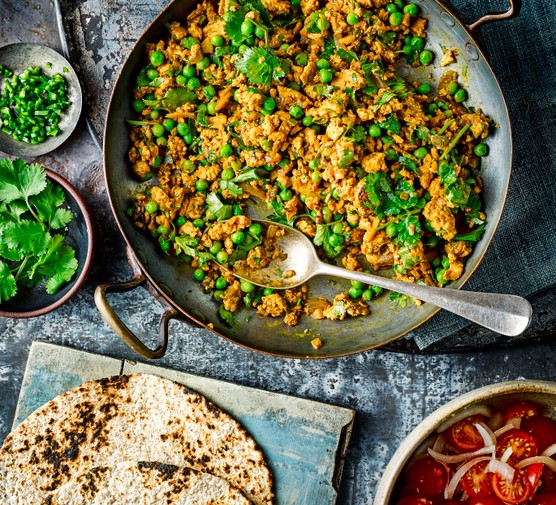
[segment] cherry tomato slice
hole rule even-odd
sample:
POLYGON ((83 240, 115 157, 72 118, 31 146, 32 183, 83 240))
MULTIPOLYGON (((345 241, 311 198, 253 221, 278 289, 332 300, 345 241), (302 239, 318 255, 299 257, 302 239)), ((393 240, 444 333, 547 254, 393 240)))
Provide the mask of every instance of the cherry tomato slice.
POLYGON ((460 482, 463 489, 470 497, 485 497, 489 495, 493 492, 489 473, 485 471, 489 461, 481 461, 473 466, 465 473, 460 482))
POLYGON ((538 463, 529 465, 524 469, 531 485, 531 494, 535 493, 540 484, 540 479, 543 472, 544 465, 541 463, 538 463))
POLYGON ((433 505, 432 501, 420 496, 411 495, 407 495, 403 497, 397 502, 397 505, 433 505))
POLYGON ((462 452, 469 452, 477 450, 484 446, 484 441, 480 434, 474 425, 479 422, 486 422, 486 417, 480 414, 476 414, 465 418, 455 423, 448 428, 447 435, 450 442, 455 448, 462 452))
POLYGON ((501 435, 497 442, 496 455, 499 459, 503 455, 507 448, 511 447, 513 451, 508 461, 509 464, 513 465, 526 458, 532 457, 537 455, 537 447, 534 438, 526 432, 518 429, 511 429, 501 435))
POLYGON ((538 414, 538 408, 533 404, 529 402, 523 401, 510 405, 504 412, 503 417, 503 421, 505 425, 513 418, 526 418, 531 417, 538 414))
POLYGON ((470 497, 468 501, 468 505, 504 505, 494 494, 484 497, 470 497))
POLYGON ((542 494, 532 497, 529 503, 531 505, 556 505, 556 494, 542 494))
POLYGON ((537 415, 523 420, 520 428, 531 435, 535 439, 539 453, 543 452, 548 447, 556 442, 556 421, 546 416, 537 415))
POLYGON ((439 496, 443 492, 448 480, 448 473, 446 468, 442 463, 438 462, 428 455, 413 461, 408 469, 406 476, 406 485, 409 493, 426 498, 433 498, 439 496))
POLYGON ((525 471, 516 468, 513 480, 510 482, 502 477, 497 473, 492 473, 492 487, 497 497, 504 502, 508 504, 515 505, 525 502, 529 496, 531 487, 525 471))

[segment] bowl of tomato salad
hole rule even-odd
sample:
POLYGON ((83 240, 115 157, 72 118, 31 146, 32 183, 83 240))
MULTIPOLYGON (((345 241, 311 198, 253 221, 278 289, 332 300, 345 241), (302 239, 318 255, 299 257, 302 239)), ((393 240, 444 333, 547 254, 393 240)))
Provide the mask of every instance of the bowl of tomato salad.
POLYGON ((375 496, 374 505, 556 505, 556 383, 526 380, 518 380, 486 386, 469 392, 449 402, 434 412, 418 425, 401 444, 386 467, 375 496))

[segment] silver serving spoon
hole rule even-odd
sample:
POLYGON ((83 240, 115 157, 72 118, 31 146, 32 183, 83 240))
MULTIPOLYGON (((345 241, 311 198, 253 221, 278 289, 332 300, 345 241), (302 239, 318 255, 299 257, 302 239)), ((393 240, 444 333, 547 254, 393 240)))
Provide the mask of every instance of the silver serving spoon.
POLYGON ((318 257, 311 241, 301 232, 291 227, 263 220, 251 220, 264 226, 277 226, 284 231, 284 235, 276 239, 275 247, 282 251, 281 257, 271 261, 267 267, 256 269, 250 268, 242 262, 235 262, 230 270, 238 277, 259 286, 280 289, 292 288, 302 284, 317 275, 328 275, 358 281, 411 296, 449 311, 503 335, 514 336, 521 334, 529 325, 532 314, 532 307, 527 300, 519 296, 476 292, 414 284, 387 278, 377 275, 352 271, 322 262, 318 257))

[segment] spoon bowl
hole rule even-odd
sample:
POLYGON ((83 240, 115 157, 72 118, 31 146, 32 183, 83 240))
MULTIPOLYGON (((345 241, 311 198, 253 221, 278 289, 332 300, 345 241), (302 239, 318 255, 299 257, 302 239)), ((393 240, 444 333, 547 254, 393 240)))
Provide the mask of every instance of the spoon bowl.
POLYGON ((298 286, 319 275, 325 275, 354 280, 404 294, 435 305, 499 333, 509 336, 514 336, 522 334, 530 323, 532 315, 532 307, 526 299, 515 295, 484 293, 437 287, 400 281, 378 275, 353 271, 325 263, 320 260, 310 239, 297 229, 277 223, 263 220, 251 220, 259 223, 265 228, 269 226, 276 226, 283 232, 282 236, 277 235, 273 245, 281 253, 264 268, 250 268, 243 262, 233 263, 231 270, 234 275, 259 286, 277 289, 286 289, 298 286))

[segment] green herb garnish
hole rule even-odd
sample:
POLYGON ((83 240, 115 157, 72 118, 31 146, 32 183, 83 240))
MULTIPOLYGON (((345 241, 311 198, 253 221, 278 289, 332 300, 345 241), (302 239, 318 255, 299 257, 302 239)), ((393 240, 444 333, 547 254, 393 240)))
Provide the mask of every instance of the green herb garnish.
POLYGON ((61 286, 72 278, 78 267, 74 249, 65 243, 63 235, 51 233, 65 227, 73 218, 72 212, 62 206, 65 202, 65 194, 61 187, 49 181, 42 167, 36 164, 28 165, 22 160, 1 159, 0 167, 0 302, 13 298, 19 291, 18 285, 31 288, 36 286, 46 279, 45 287, 48 294, 55 294, 61 286))

